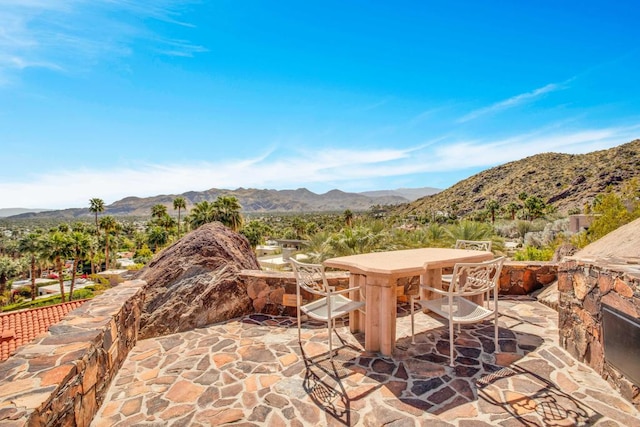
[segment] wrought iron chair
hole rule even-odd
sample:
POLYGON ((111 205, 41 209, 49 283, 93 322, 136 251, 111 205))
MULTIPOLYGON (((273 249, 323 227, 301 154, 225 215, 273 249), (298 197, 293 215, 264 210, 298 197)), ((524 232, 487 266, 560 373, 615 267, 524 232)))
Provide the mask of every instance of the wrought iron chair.
POLYGON ((364 309, 365 300, 355 301, 346 296, 351 292, 360 291, 359 287, 337 290, 333 287, 328 285, 323 265, 303 263, 290 257, 290 261, 296 280, 296 293, 299 343, 301 344, 301 313, 306 314, 309 318, 326 322, 329 334, 329 347, 330 359, 333 360, 332 334, 335 327, 335 319, 348 314, 353 311, 364 309), (313 295, 317 298, 302 305, 302 290, 313 295))
POLYGON ((425 284, 421 277, 420 289, 431 293, 431 299, 416 299, 416 295, 411 297, 411 325, 412 343, 415 344, 414 331, 414 320, 415 304, 438 315, 447 319, 449 324, 450 356, 450 366, 454 366, 454 325, 458 324, 458 332, 461 324, 469 324, 479 322, 493 316, 495 348, 498 349, 498 281, 505 257, 501 257, 493 260, 480 263, 459 263, 454 266, 453 277, 451 284, 447 290, 438 289, 425 284), (482 296, 482 304, 475 301, 469 297, 482 296))
MULTIPOLYGON (((456 240, 455 249, 463 249, 483 251, 491 251, 492 241, 488 240, 486 241, 464 240, 459 239, 456 240)), ((451 283, 452 278, 452 274, 443 274, 442 279, 443 283, 447 286, 451 283)))
POLYGON ((484 251, 491 251, 492 243, 490 240, 484 241, 465 240, 457 239, 455 247, 457 249, 464 249, 484 251))

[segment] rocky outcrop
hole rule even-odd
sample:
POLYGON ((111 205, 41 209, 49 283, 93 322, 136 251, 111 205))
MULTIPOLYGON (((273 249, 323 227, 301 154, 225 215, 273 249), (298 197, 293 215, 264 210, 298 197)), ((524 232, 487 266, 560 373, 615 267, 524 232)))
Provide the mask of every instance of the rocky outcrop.
POLYGON ((145 301, 142 314, 140 335, 141 339, 183 331, 237 317, 253 311, 251 300, 241 280, 238 279, 239 272, 244 269, 260 270, 255 254, 246 238, 236 233, 219 223, 211 223, 202 226, 188 234, 156 256, 137 278, 147 281, 145 301))
POLYGON ((558 246, 554 252, 554 254, 552 258, 552 262, 557 263, 562 262, 565 257, 573 256, 579 249, 573 245, 569 243, 565 243, 558 246))

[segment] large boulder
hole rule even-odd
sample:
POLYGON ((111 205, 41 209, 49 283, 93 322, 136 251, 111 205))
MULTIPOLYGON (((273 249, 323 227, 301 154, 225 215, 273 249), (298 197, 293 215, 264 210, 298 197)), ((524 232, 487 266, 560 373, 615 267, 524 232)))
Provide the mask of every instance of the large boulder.
POLYGON ((615 262, 629 263, 636 264, 640 262, 640 218, 637 219, 618 228, 599 239, 591 243, 575 254, 573 258, 584 260, 615 262))
POLYGON ((183 331, 210 324, 224 321, 247 314, 253 311, 251 300, 238 275, 242 269, 260 270, 254 251, 245 237, 216 222, 201 226, 158 254, 137 277, 147 282, 139 337, 143 339, 183 331))

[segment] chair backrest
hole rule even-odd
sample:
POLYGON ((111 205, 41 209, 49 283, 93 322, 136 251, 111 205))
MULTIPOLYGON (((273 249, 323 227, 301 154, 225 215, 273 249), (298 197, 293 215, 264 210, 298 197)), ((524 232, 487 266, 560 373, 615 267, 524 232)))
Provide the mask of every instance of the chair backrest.
POLYGON ((451 292, 458 295, 476 295, 484 293, 496 288, 504 261, 504 257, 500 257, 489 261, 478 263, 459 263, 454 266, 453 276, 450 288, 451 292))
POLYGON ((317 295, 326 295, 330 290, 324 271, 324 266, 321 264, 312 264, 300 262, 291 257, 289 260, 295 276, 298 287, 317 295))
POLYGON ((488 240, 489 241, 481 241, 463 240, 457 239, 455 246, 456 249, 465 249, 483 251, 491 251, 492 241, 488 240))

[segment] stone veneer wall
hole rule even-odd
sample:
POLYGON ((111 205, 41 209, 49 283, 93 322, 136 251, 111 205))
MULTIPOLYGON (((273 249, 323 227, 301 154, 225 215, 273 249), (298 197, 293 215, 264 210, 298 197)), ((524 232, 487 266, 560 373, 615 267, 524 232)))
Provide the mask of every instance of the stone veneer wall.
POLYGON ((559 326, 560 344, 578 360, 587 364, 603 377, 627 399, 640 409, 640 389, 625 378, 620 372, 605 361, 602 316, 602 303, 610 306, 626 314, 640 322, 640 269, 636 266, 630 265, 571 259, 560 264, 558 274, 559 302, 559 326))
POLYGON ((528 295, 556 281, 557 277, 558 266, 556 263, 546 262, 524 261, 506 261, 503 266, 499 283, 499 294, 504 295, 528 295))
POLYGON ((144 294, 142 290, 143 281, 130 281, 113 288, 76 309, 34 342, 19 348, 15 355, 0 364, 0 424, 14 426, 50 426, 67 425, 88 426, 101 404, 110 383, 130 351, 136 343, 144 294))

